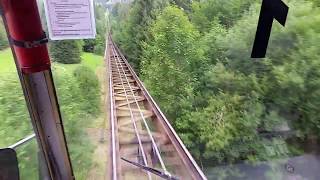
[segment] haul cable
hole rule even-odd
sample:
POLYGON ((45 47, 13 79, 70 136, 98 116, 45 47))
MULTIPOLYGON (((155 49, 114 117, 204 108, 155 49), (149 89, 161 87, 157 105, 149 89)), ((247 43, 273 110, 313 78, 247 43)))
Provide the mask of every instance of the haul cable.
MULTIPOLYGON (((148 166, 148 163, 146 157, 141 140, 137 126, 135 120, 131 107, 130 103, 128 99, 128 95, 125 87, 124 84, 120 71, 118 64, 119 59, 118 55, 116 56, 114 55, 116 55, 114 47, 114 44, 112 48, 113 57, 114 57, 118 60, 114 63, 116 63, 117 71, 119 75, 119 77, 121 81, 122 86, 126 97, 126 101, 127 101, 130 113, 131 118, 135 131, 136 136, 138 140, 139 146, 140 149, 142 154, 143 158, 144 165, 148 166)), ((151 176, 150 172, 147 172, 149 179, 152 179, 151 176)), ((126 76, 125 74, 124 76, 126 76)))
MULTIPOLYGON (((129 87, 135 102, 137 106, 140 113, 140 115, 142 119, 147 130, 147 131, 152 143, 152 145, 155 150, 159 160, 162 168, 166 174, 170 174, 167 170, 162 158, 158 147, 153 137, 150 129, 143 114, 140 106, 138 102, 131 86, 127 77, 128 76, 125 76, 126 78, 127 83, 129 87)), ((121 68, 122 70, 125 75, 125 72, 125 71, 123 67, 120 62, 121 68)))

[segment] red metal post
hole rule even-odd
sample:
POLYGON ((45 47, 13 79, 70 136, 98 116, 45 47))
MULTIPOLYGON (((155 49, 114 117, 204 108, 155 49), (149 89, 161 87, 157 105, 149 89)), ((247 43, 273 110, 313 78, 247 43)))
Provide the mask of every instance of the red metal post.
MULTIPOLYGON (((4 15, 6 19, 9 33, 12 39, 22 42, 32 42, 41 39, 44 35, 44 31, 43 31, 37 5, 36 0, 0 0, 3 10, 4 15)), ((50 69, 50 61, 48 53, 47 46, 43 44, 36 47, 26 48, 14 46, 14 50, 16 54, 19 66, 23 73, 32 73, 50 69)))
POLYGON ((62 120, 54 84, 50 66, 50 61, 46 43, 47 42, 42 28, 36 0, 0 0, 0 8, 11 46, 23 90, 30 115, 34 131, 36 135, 41 155, 45 160, 45 166, 47 177, 43 179, 62 180, 69 180, 74 179, 73 172, 68 149, 62 120))

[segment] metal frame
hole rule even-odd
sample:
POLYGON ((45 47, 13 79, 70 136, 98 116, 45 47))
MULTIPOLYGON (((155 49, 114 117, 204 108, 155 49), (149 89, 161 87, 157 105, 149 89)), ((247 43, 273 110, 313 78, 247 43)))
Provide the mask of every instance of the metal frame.
POLYGON ((14 144, 8 147, 8 148, 12 149, 16 149, 29 142, 33 140, 36 136, 37 135, 34 134, 30 135, 21 140, 14 144))

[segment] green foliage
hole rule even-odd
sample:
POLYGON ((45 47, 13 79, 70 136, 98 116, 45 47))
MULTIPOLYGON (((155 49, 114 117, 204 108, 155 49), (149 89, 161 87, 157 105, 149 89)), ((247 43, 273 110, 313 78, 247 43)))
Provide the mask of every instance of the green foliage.
POLYGON ((96 40, 94 39, 86 39, 82 41, 84 42, 83 48, 83 51, 86 52, 92 52, 90 53, 94 52, 95 47, 96 43, 96 40))
MULTIPOLYGON (((192 2, 192 11, 185 11, 178 7, 169 6, 156 12, 150 23, 145 24, 144 29, 138 29, 134 35, 128 29, 135 27, 140 21, 129 21, 134 17, 140 17, 140 11, 131 10, 129 14, 119 7, 116 17, 124 17, 127 21, 112 22, 122 28, 115 29, 114 35, 129 59, 135 59, 142 60, 140 65, 141 77, 154 98, 169 118, 186 145, 198 161, 213 165, 222 164, 227 165, 244 161, 251 164, 259 164, 259 162, 276 160, 274 163, 268 163, 269 171, 264 174, 266 178, 281 179, 279 172, 279 162, 275 159, 284 158, 309 152, 306 147, 301 146, 301 142, 308 144, 312 138, 319 140, 320 136, 320 119, 318 115, 320 104, 320 63, 319 59, 320 23, 320 8, 317 0, 290 0, 286 1, 290 8, 287 23, 285 28, 275 21, 273 27, 266 59, 251 59, 250 57, 261 6, 261 2, 254 0, 206 0, 192 2), (279 136, 271 137, 265 136, 287 131, 292 132, 289 137, 279 136), (146 38, 137 40, 137 36, 146 38)), ((214 173, 222 179, 226 179, 231 176, 240 177, 245 177, 235 166, 230 169, 217 168, 214 173)), ((147 8, 147 4, 140 4, 139 9, 147 8)))
POLYGON ((320 6, 320 0, 308 0, 314 3, 314 5, 319 6, 320 6))
POLYGON ((81 56, 80 58, 81 50, 81 45, 80 41, 72 40, 64 40, 60 41, 54 41, 50 43, 50 51, 51 57, 54 62, 58 62, 64 64, 79 64, 81 61, 81 56))
POLYGON ((231 27, 241 16, 250 6, 253 2, 256 2, 256 0, 230 0, 226 1, 222 0, 207 0, 203 2, 194 1, 192 5, 193 13, 191 16, 192 21, 201 32, 207 32, 210 30, 211 24, 215 19, 219 21, 222 24, 227 27, 231 27))
POLYGON ((106 49, 105 44, 106 41, 105 36, 107 35, 103 34, 105 35, 97 35, 96 40, 95 38, 96 44, 94 48, 94 51, 93 52, 98 55, 104 55, 105 51, 105 47, 106 49))
POLYGON ((192 0, 172 0, 172 3, 178 6, 179 7, 180 7, 185 10, 189 12, 190 11, 191 11, 192 0))
POLYGON ((4 75, 8 73, 16 73, 16 68, 13 57, 12 58, 12 53, 11 48, 6 48, 8 49, 2 50, 0 52, 0 70, 1 74, 0 75, 4 75))
POLYGON ((4 49, 9 46, 8 45, 8 44, 6 32, 3 24, 2 19, 0 19, 0 50, 4 49))
MULTIPOLYGON (((256 76, 246 76, 238 72, 236 73, 226 69, 221 63, 217 63, 214 68, 207 73, 205 77, 207 86, 205 91, 203 92, 203 96, 209 98, 206 108, 200 108, 194 112, 186 112, 185 115, 178 120, 178 130, 186 143, 198 158, 210 159, 218 163, 228 162, 230 163, 244 159, 251 160, 270 160, 273 156, 278 157, 287 155, 286 152, 278 152, 278 147, 273 145, 275 142, 259 137, 259 133, 258 129, 262 129, 272 131, 281 124, 283 119, 279 117, 276 112, 267 112, 266 108, 261 101, 260 95, 261 89, 256 76)), ((277 141, 281 141, 286 149, 286 144, 283 139, 277 139, 277 141)))
POLYGON ((1 139, 0 143, 1 147, 10 145, 16 142, 21 138, 31 134, 32 130, 31 124, 30 124, 26 106, 20 84, 19 85, 18 77, 15 75, 10 74, 10 75, 1 76, 0 87, 1 88, 0 95, 0 114, 1 122, 0 137, 6 137, 6 138, 1 139), (16 131, 17 128, 20 131, 16 131), (6 135, 10 134, 10 136, 6 135))
MULTIPOLYGON (((0 138, 1 136, 0 147, 2 148, 7 147, 15 143, 23 138, 28 135, 31 135, 33 131, 32 128, 26 105, 18 77, 17 77, 16 73, 9 73, 11 74, 1 75, 0 77, 1 81, 0 82, 0 120, 1 124, 0 129, 0 138)), ((37 145, 34 139, 33 141, 17 149, 17 154, 19 162, 20 178, 28 180, 37 179, 38 177, 38 149, 37 145)))
POLYGON ((221 93, 209 99, 209 105, 202 110, 188 114, 184 117, 178 120, 178 127, 182 137, 190 147, 190 149, 196 151, 194 154, 196 154, 198 158, 202 153, 205 158, 209 158, 213 157, 218 162, 233 162, 233 161, 249 155, 252 147, 257 139, 256 134, 256 130, 259 124, 261 115, 263 111, 263 107, 254 97, 250 99, 242 96, 221 93), (240 150, 241 139, 238 137, 246 137, 247 141, 240 150), (193 127, 191 133, 190 130, 190 125, 193 127), (204 149, 196 148, 198 147, 202 147, 204 149))
POLYGON ((150 44, 146 45, 144 48, 142 61, 142 77, 148 88, 152 94, 171 119, 175 119, 181 115, 183 109, 187 109, 191 106, 190 102, 192 98, 193 87, 197 76, 197 70, 201 69, 199 64, 203 58, 202 51, 197 49, 195 42, 199 37, 199 33, 195 29, 186 16, 183 11, 175 7, 169 6, 163 10, 163 12, 155 22, 150 31, 153 39, 150 44), (177 102, 173 104, 172 102, 177 102))
POLYGON ((84 52, 89 52, 94 53, 98 55, 102 55, 104 54, 106 37, 107 26, 107 22, 106 11, 104 7, 100 5, 95 5, 95 12, 96 24, 97 34, 95 39, 88 39, 84 40, 83 49, 84 52))
POLYGON ((114 23, 121 20, 120 26, 116 25, 111 26, 115 29, 116 33, 113 34, 115 41, 119 44, 121 48, 127 56, 129 61, 138 72, 140 68, 140 59, 142 52, 142 46, 144 42, 148 42, 150 35, 148 29, 153 22, 155 18, 157 12, 163 8, 167 3, 167 1, 153 0, 137 0, 133 2, 132 7, 128 8, 127 4, 122 7, 118 5, 118 10, 113 12, 113 15, 119 15, 114 18, 114 23), (128 9, 130 9, 129 14, 127 13, 128 9), (120 19, 125 17, 127 19, 120 19))
MULTIPOLYGON (((90 67, 90 70, 82 67, 76 68, 79 65, 70 65, 54 64, 54 77, 67 138, 70 153, 74 171, 77 179, 87 179, 88 169, 92 168, 92 156, 94 148, 90 141, 86 132, 86 128, 92 124, 99 111, 100 96, 96 94, 100 94, 99 84, 97 84, 97 78, 93 72, 98 66, 102 65, 102 57, 85 53, 83 56, 83 65, 90 67), (73 71, 78 71, 76 78, 73 74, 73 71)), ((0 82, 0 123, 0 147, 7 147, 15 143, 21 139, 33 133, 31 123, 19 81, 11 54, 10 49, 0 52, 1 65, 0 82)), ((34 139, 33 141, 24 145, 17 149, 20 171, 20 175, 21 179, 31 180, 38 179, 38 147, 34 139)))
POLYGON ((212 22, 212 25, 210 31, 203 36, 201 41, 203 44, 202 48, 204 49, 206 58, 209 62, 211 64, 215 64, 218 62, 222 62, 224 61, 223 50, 220 46, 219 42, 217 42, 217 38, 220 37, 222 37, 227 34, 227 30, 217 21, 216 20, 212 22))
POLYGON ((259 77, 259 82, 263 88, 263 94, 264 103, 271 109, 276 109, 287 122, 299 130, 306 134, 319 134, 319 118, 314 114, 319 111, 318 107, 319 81, 320 76, 318 68, 319 64, 318 60, 319 56, 319 52, 317 43, 319 39, 320 28, 315 25, 319 23, 319 8, 313 7, 311 3, 304 2, 303 6, 297 5, 301 2, 290 1, 291 10, 286 28, 283 28, 279 25, 275 25, 271 38, 267 56, 268 60, 262 61, 250 60, 249 55, 250 46, 252 45, 253 39, 250 32, 254 32, 256 27, 254 23, 257 19, 258 12, 258 7, 252 9, 247 17, 243 18, 234 28, 232 28, 226 37, 219 37, 222 48, 225 48, 225 55, 228 59, 227 64, 232 69, 240 71, 245 74, 257 74, 259 77))
POLYGON ((89 120, 91 116, 88 112, 94 112, 94 110, 98 108, 99 104, 92 104, 92 106, 86 106, 88 96, 83 94, 81 83, 78 78, 73 78, 72 75, 67 73, 63 74, 59 74, 55 72, 54 74, 58 97, 59 102, 63 120, 68 144, 71 157, 72 164, 75 172, 76 177, 80 179, 85 179, 89 169, 92 164, 92 156, 94 148, 89 139, 85 129, 90 122, 89 120), (85 111, 84 107, 88 108, 85 111))
MULTIPOLYGON (((83 95, 79 82, 71 76, 55 74, 56 86, 59 97, 59 101, 66 132, 70 152, 72 161, 76 175, 76 177, 85 177, 87 170, 91 167, 92 161, 91 157, 93 152, 93 146, 90 142, 84 129, 87 125, 89 117, 88 112, 94 112, 94 110, 98 108, 99 104, 93 104, 93 103, 84 110, 88 97, 83 95)), ((4 80, 0 83, 1 92, 0 93, 0 115, 1 127, 0 131, 1 143, 1 147, 5 147, 14 143, 26 136, 32 134, 32 129, 21 88, 17 77, 11 74, 5 77, 0 78, 4 80)), ((33 141, 32 144, 28 144, 18 149, 19 165, 22 179, 36 179, 38 174, 38 160, 37 156, 38 148, 33 141)))
POLYGON ((98 67, 102 67, 104 64, 104 57, 102 56, 97 55, 90 53, 82 53, 82 56, 81 57, 83 60, 81 65, 91 68, 95 72, 98 67))
POLYGON ((83 111, 87 111, 87 113, 93 115, 97 115, 99 111, 100 97, 100 90, 99 81, 93 70, 87 67, 83 66, 78 66, 74 71, 74 76, 78 83, 79 88, 80 90, 80 94, 83 98, 83 102, 81 103, 83 107, 81 108, 83 111))

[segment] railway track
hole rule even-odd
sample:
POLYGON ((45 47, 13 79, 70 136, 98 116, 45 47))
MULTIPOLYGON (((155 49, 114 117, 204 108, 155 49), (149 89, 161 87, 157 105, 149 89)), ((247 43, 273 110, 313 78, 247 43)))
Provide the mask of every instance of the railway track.
POLYGON ((205 180, 206 178, 166 118, 148 92, 131 67, 112 40, 110 36, 108 39, 108 47, 106 51, 106 56, 107 66, 109 73, 109 84, 110 122, 111 135, 110 137, 111 143, 110 147, 111 159, 109 169, 109 176, 111 180, 158 179, 179 179, 183 180, 194 179, 205 180))

